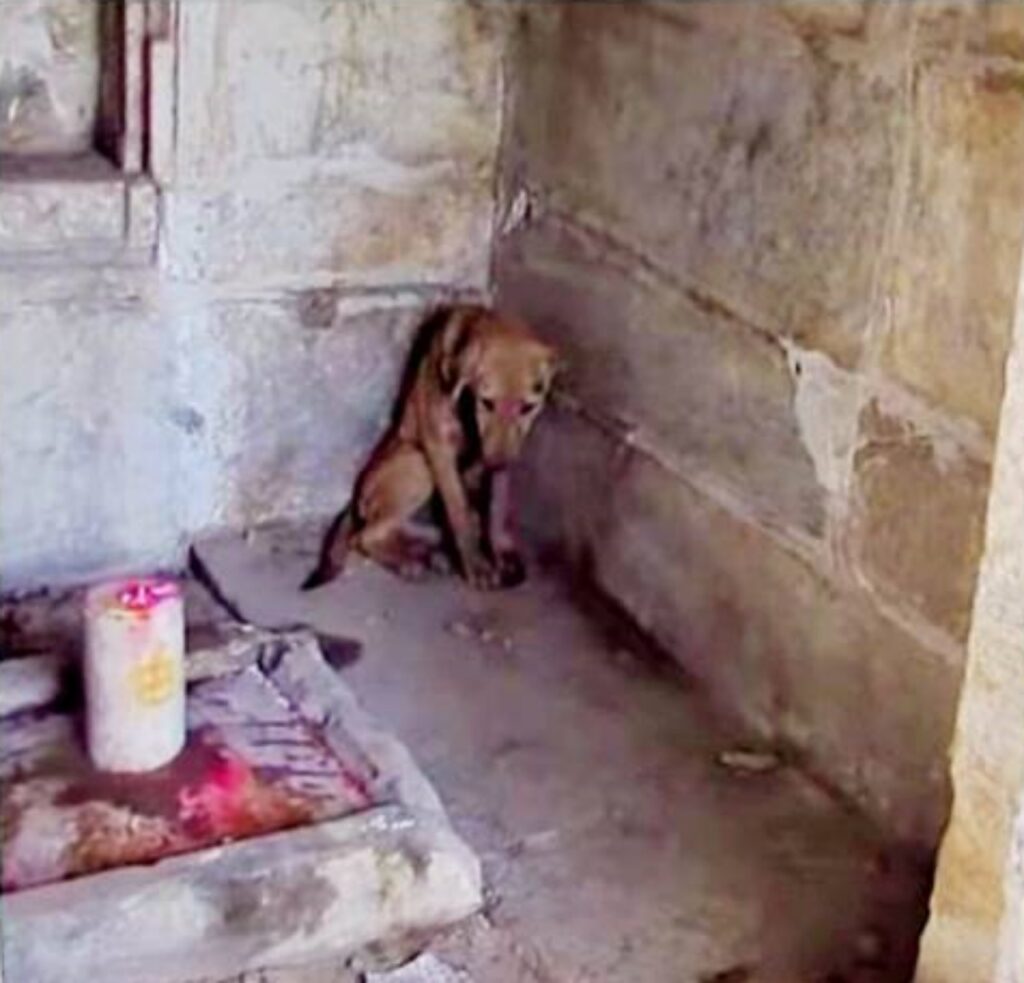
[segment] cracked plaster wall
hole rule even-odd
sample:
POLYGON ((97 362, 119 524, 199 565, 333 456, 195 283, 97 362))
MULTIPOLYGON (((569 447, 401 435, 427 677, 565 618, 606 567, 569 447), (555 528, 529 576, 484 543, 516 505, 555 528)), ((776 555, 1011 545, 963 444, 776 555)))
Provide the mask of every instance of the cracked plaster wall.
MULTIPOLYGON (((122 570, 180 563, 189 538, 206 529, 327 512, 343 504, 352 475, 384 420, 412 332, 426 307, 440 296, 487 291, 502 89, 503 15, 498 8, 459 0, 181 0, 172 21, 173 87, 154 118, 160 152, 157 178, 124 181, 101 161, 0 159, 0 589, 17 589, 122 570)), ((86 114, 91 36, 84 28, 74 45, 53 24, 86 22, 83 0, 36 0, 2 7, 0 64, 30 59, 56 111, 22 134, 0 133, 0 150, 86 150, 87 136, 68 121, 75 104, 86 114)))
POLYGON ((560 405, 534 447, 528 494, 537 530, 568 545, 578 561, 729 707, 871 811, 891 832, 934 846, 948 811, 947 760, 982 545, 990 471, 1024 232, 1024 8, 1017 4, 812 2, 525 4, 517 20, 496 269, 500 297, 547 327, 569 361, 560 405))

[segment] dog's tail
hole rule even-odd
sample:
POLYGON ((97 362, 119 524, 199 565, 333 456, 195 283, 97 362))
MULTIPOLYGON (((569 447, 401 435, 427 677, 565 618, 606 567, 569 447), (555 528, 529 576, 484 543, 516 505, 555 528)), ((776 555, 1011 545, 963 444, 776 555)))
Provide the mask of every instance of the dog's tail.
POLYGON ((324 540, 317 566, 302 584, 301 591, 310 591, 323 586, 335 579, 344 569, 355 525, 353 510, 351 505, 339 514, 330 527, 324 540))

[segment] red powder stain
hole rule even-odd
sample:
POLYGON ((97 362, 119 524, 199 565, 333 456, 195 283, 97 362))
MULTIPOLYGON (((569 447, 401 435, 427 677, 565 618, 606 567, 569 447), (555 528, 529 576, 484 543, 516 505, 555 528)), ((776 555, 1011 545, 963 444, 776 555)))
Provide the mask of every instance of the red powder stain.
POLYGON ((242 817, 255 780, 251 769, 245 761, 223 752, 216 757, 199 783, 183 787, 178 794, 178 819, 189 834, 198 837, 228 835, 242 817))
POLYGON ((282 829, 309 821, 312 817, 311 806, 278 788, 260 783, 248 762, 225 749, 220 749, 198 783, 187 785, 178 794, 178 820, 186 834, 195 839, 217 841, 255 835, 261 832, 282 829))
POLYGON ((152 579, 131 582, 125 585, 117 595, 117 601, 123 609, 138 612, 147 612, 161 603, 165 600, 178 597, 180 592, 176 584, 172 581, 161 579, 152 579))
POLYGON ((316 814, 313 802, 261 779, 245 759, 201 735, 194 735, 189 747, 170 766, 148 775, 121 776, 92 772, 87 779, 61 793, 53 804, 74 810, 76 834, 65 855, 63 877, 71 877, 127 864, 153 862, 172 855, 283 830, 312 822, 316 814))
MULTIPOLYGON (((372 804, 371 776, 339 762, 339 803, 329 804, 289 787, 273 769, 261 769, 225 744, 214 727, 193 731, 183 752, 165 767, 146 774, 114 774, 97 771, 78 747, 32 774, 15 777, 0 789, 0 870, 3 890, 14 890, 130 864, 151 863, 167 857, 317 822, 340 805, 344 812, 360 810, 372 804)), ((317 742, 320 734, 311 728, 310 741, 317 742)))

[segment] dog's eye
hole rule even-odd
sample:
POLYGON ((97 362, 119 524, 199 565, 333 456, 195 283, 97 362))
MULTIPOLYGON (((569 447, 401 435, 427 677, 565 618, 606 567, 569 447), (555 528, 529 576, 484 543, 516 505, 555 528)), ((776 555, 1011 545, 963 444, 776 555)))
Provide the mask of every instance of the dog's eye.
POLYGON ((494 400, 489 398, 481 397, 480 402, 484 409, 488 412, 492 412, 495 410, 496 404, 494 400))

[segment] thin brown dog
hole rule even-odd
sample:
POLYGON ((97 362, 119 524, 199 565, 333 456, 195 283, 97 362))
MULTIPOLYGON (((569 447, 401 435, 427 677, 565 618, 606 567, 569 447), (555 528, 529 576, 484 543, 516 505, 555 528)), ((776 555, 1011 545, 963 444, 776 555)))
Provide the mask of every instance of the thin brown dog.
POLYGON ((350 504, 336 520, 326 538, 318 566, 302 587, 308 591, 331 581, 342 569, 350 547, 403 576, 415 579, 427 573, 440 557, 437 542, 413 525, 414 516, 438 493, 461 571, 472 586, 483 589, 515 585, 525 578, 525 570, 508 525, 509 466, 514 462, 547 397, 555 372, 555 352, 522 323, 475 305, 442 309, 426 324, 394 422, 357 481, 350 504))

